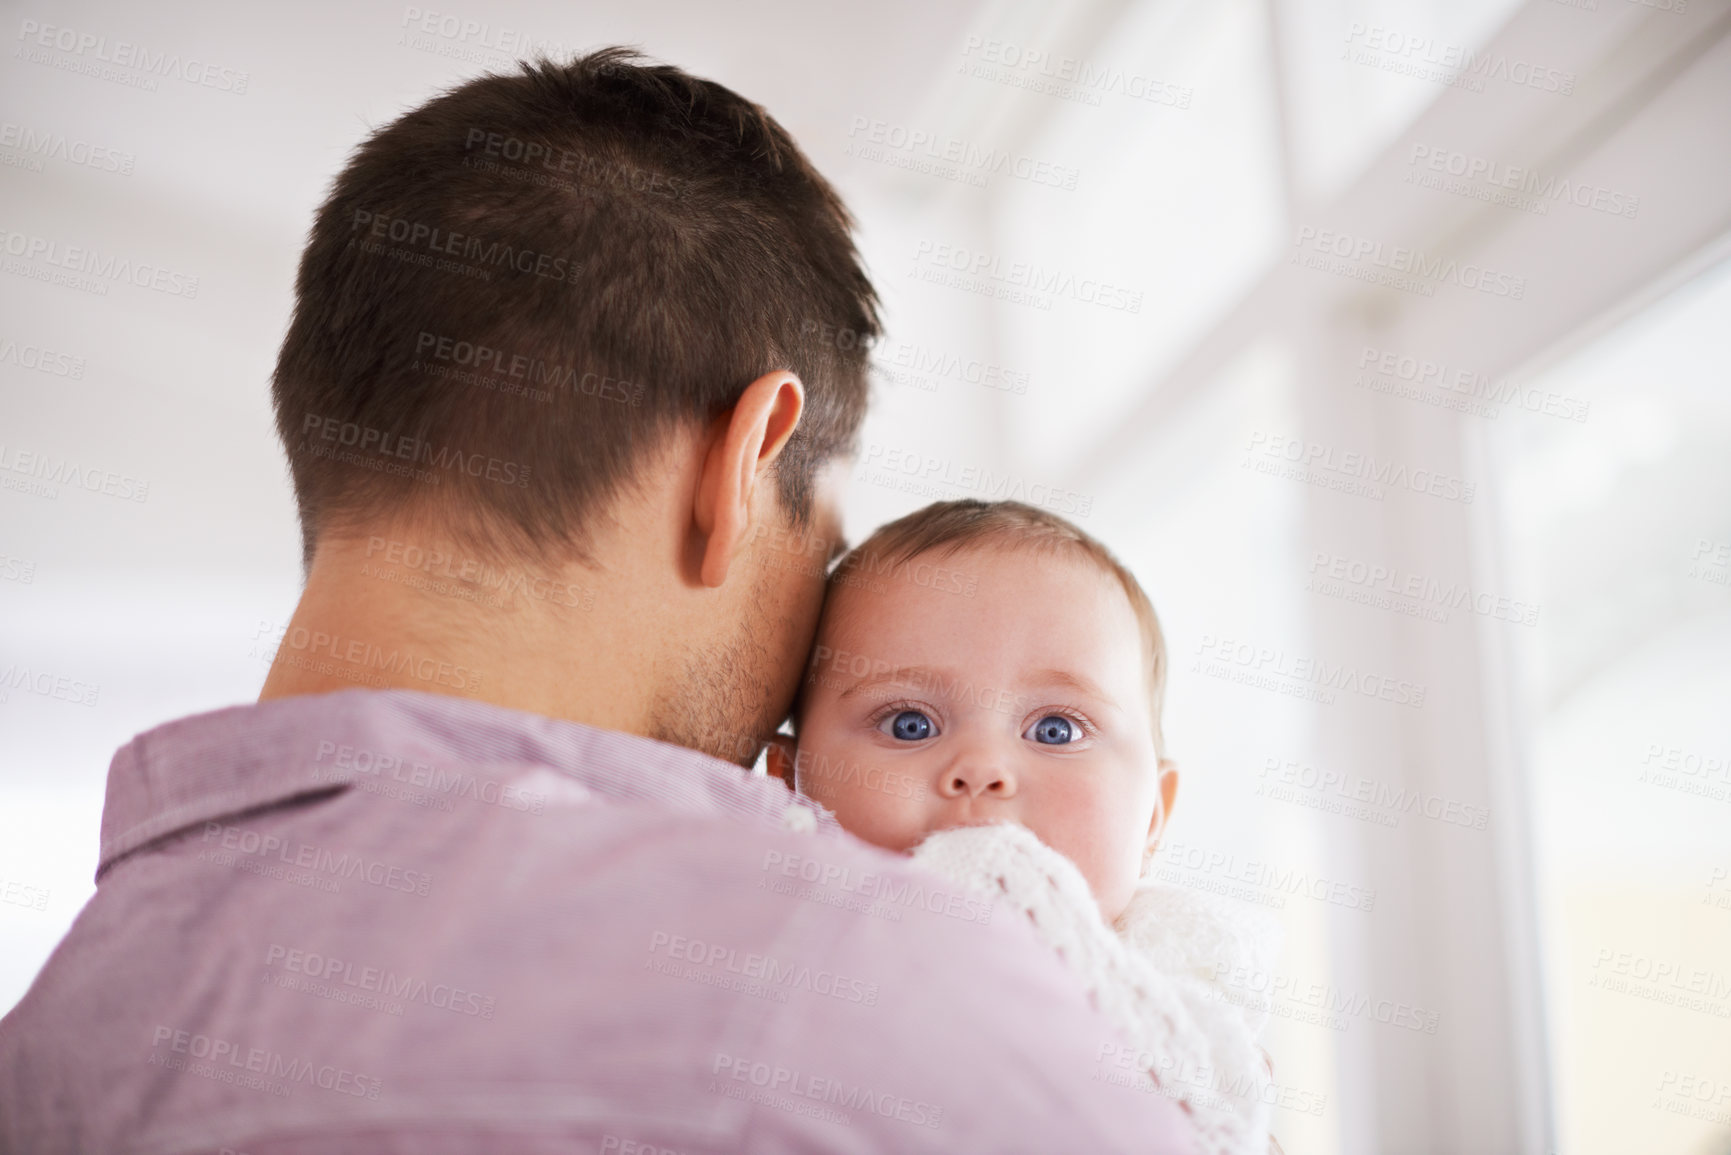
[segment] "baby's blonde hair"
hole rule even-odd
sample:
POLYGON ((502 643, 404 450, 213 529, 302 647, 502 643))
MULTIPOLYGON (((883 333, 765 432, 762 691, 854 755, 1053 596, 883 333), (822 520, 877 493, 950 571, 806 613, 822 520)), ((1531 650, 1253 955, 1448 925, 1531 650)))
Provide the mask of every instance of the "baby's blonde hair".
POLYGON ((928 553, 946 558, 967 547, 991 544, 1048 555, 1068 554, 1085 559, 1118 581, 1136 617, 1140 631, 1154 745, 1163 770, 1168 766, 1161 722, 1168 663, 1163 635, 1152 603, 1136 578, 1102 543, 1066 519, 1047 511, 1016 501, 985 502, 971 499, 934 503, 879 528, 843 558, 831 576, 823 616, 827 621, 838 590, 862 581, 862 574, 891 572, 928 553))

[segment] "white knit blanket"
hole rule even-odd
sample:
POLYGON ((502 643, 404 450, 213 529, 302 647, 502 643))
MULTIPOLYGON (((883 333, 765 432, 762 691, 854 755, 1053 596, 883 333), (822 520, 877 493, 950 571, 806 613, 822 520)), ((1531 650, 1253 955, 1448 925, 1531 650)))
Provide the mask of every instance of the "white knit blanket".
POLYGON ((932 834, 914 851, 913 861, 957 884, 989 893, 998 902, 1025 913, 1037 931, 1076 972, 1097 1007, 1117 1024, 1134 1053, 1129 1072, 1145 1072, 1159 1091, 1178 1101, 1196 1126, 1199 1155, 1265 1155, 1269 1151, 1270 1073, 1258 1040, 1267 1012, 1228 1001, 1218 977, 1241 965, 1266 970, 1272 962, 1273 933, 1263 923, 1208 896, 1145 879, 1115 926, 1107 926, 1082 874, 1068 859, 1043 844, 1024 826, 1005 824, 949 829, 932 834))

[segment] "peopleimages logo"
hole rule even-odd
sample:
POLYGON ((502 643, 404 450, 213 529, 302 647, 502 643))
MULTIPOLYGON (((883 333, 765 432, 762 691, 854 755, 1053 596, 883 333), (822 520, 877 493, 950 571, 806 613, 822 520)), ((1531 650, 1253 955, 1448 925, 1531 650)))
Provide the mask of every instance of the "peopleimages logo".
POLYGON ((15 365, 20 368, 75 380, 83 379, 86 367, 85 358, 62 352, 57 352, 37 344, 21 344, 13 339, 0 337, 0 365, 15 365))
POLYGON ((50 891, 46 888, 29 885, 13 880, 0 879, 0 902, 20 906, 27 909, 46 910, 50 898, 50 891))
POLYGON ((1483 91, 1485 81, 1493 80, 1567 96, 1574 92, 1576 75, 1501 53, 1482 53, 1459 44, 1356 21, 1349 23, 1341 58, 1418 78, 1483 91))
POLYGON ((0 703, 7 701, 11 691, 17 690, 93 708, 97 703, 101 687, 72 677, 29 667, 15 662, 0 669, 0 703))
POLYGON ((1540 215, 1548 214, 1548 203, 1561 202, 1615 216, 1635 219, 1640 205, 1639 197, 1583 181, 1575 181, 1528 167, 1510 165, 1500 161, 1434 145, 1413 144, 1409 154, 1409 169, 1405 182, 1525 209, 1536 207, 1540 215), (1445 176, 1457 179, 1452 184, 1441 179, 1445 176))
MULTIPOLYGON (((664 954, 667 959, 690 964, 710 971, 719 970, 747 981, 757 983, 785 998, 786 993, 800 991, 868 1007, 877 1006, 880 985, 859 978, 783 960, 771 955, 742 951, 726 945, 657 930, 652 933, 649 954, 653 956, 664 954)), ((647 963, 645 969, 656 969, 647 963)))
POLYGON ((499 568, 490 561, 459 555, 447 548, 429 547, 374 535, 368 538, 361 575, 386 580, 401 580, 409 574, 420 574, 432 579, 432 584, 403 582, 435 592, 463 596, 473 592, 474 598, 500 607, 520 594, 531 599, 588 611, 594 607, 595 590, 513 568, 499 568))
POLYGON ((496 1007, 496 997, 442 983, 429 983, 425 978, 399 974, 392 969, 355 962, 317 951, 271 943, 266 952, 264 966, 316 981, 339 984, 344 987, 394 1000, 412 1002, 466 1016, 493 1019, 496 1007))
POLYGON ((297 626, 281 628, 275 636, 276 648, 268 660, 280 660, 297 668, 333 673, 380 688, 388 688, 387 675, 406 676, 459 690, 478 690, 485 679, 484 672, 462 665, 458 665, 409 649, 385 649, 366 639, 350 638, 297 626))
POLYGON ((24 584, 33 584, 38 564, 34 561, 11 555, 0 553, 0 580, 14 581, 24 584))
MULTIPOLYGON (((412 5, 405 7, 400 27, 405 29, 404 37, 416 35, 423 39, 436 37, 452 46, 472 50, 476 55, 459 57, 465 59, 486 59, 480 53, 496 54, 515 59, 543 56, 553 58, 568 57, 579 52, 581 47, 537 36, 527 31, 464 17, 452 12, 427 9, 412 5)), ((398 40, 410 47, 423 48, 428 46, 421 40, 410 41, 398 40)))
POLYGON ((520 182, 567 189, 589 195, 604 189, 674 198, 684 196, 690 182, 644 166, 618 163, 586 151, 575 150, 482 127, 470 127, 465 140, 464 166, 520 182))
MULTIPOLYGON (((457 379, 510 393, 524 394, 535 400, 551 400, 555 390, 639 407, 645 395, 645 387, 603 372, 583 371, 576 367, 552 364, 537 356, 422 331, 417 336, 415 349, 416 361, 412 367, 422 367, 424 358, 473 371, 473 381, 467 373, 457 379), (515 387, 500 388, 500 383, 489 378, 511 378, 515 387)), ((423 366, 437 375, 439 366, 423 366)))
POLYGON ((1688 569, 1688 576, 1719 585, 1731 584, 1731 543, 1713 541, 1706 538, 1697 538, 1688 569))
POLYGON ((1589 987, 1724 1018, 1731 1019, 1731 975, 1718 970, 1687 965, 1682 959, 1651 956, 1640 952, 1616 951, 1602 945, 1597 951, 1587 981, 1589 987))
POLYGON ((1293 261, 1320 268, 1314 261, 1299 261, 1305 251, 1351 263, 1344 267, 1328 267, 1321 270, 1383 283, 1396 288, 1425 288, 1444 283, 1513 300, 1524 300, 1526 279, 1451 257, 1432 257, 1422 250, 1401 246, 1384 246, 1383 242, 1357 235, 1307 226, 1300 226, 1293 245, 1299 250, 1293 261))
POLYGON ((1725 1109, 1731 1102, 1731 1082, 1722 1077, 1716 1079, 1666 1068, 1659 1077, 1656 1097, 1651 1104, 1653 1109, 1700 1120, 1723 1127, 1731 1124, 1731 1110, 1725 1109))
POLYGON ((1416 813, 1437 822, 1478 830, 1487 830, 1490 810, 1486 807, 1475 806, 1403 785, 1399 789, 1361 775, 1348 775, 1333 769, 1318 770, 1314 765, 1268 756, 1258 774, 1257 795, 1368 819, 1381 825, 1398 826, 1401 815, 1416 813), (1343 811, 1332 802, 1346 803, 1351 809, 1343 811))
POLYGON ((1227 998, 1236 1005, 1251 1005, 1280 1015, 1282 1004, 1291 1004, 1320 1011, 1322 1020, 1314 1024, 1344 1031, 1346 1019, 1358 1018, 1419 1033, 1436 1035, 1440 1022, 1440 1012, 1389 998, 1377 998, 1327 983, 1309 982, 1288 974, 1260 970, 1254 967, 1216 962, 1214 980, 1217 986, 1243 992, 1252 997, 1247 1000, 1227 998))
POLYGON ((717 1080, 730 1079, 758 1089, 770 1097, 765 1104, 794 1112, 808 1100, 851 1111, 861 1111, 936 1130, 941 1126, 943 1107, 829 1078, 818 1077, 778 1065, 723 1053, 715 1056, 711 1073, 717 1080))
POLYGON ((1251 1071, 1232 1072, 1178 1057, 1170 1053, 1123 1046, 1115 1041, 1099 1044, 1093 1080, 1150 1092, 1171 1094, 1173 1086, 1183 1082, 1203 1092, 1213 1092, 1216 1105, 1231 1107, 1230 1099, 1245 1103, 1258 1100, 1266 1105, 1313 1116, 1323 1115, 1328 1096, 1292 1085, 1280 1085, 1251 1071))
POLYGON ((917 241, 914 259, 915 271, 936 275, 925 279, 975 291, 993 289, 988 295, 998 295, 997 289, 1019 292, 1041 302, 1060 297, 1117 311, 1139 315, 1145 293, 1026 261, 1006 261, 1000 255, 925 239, 917 241))
POLYGON ((368 452, 384 459, 394 458, 419 462, 507 485, 528 487, 531 467, 476 453, 468 453, 449 445, 438 447, 423 438, 409 437, 335 418, 308 413, 303 423, 303 438, 298 450, 326 456, 337 456, 335 449, 321 451, 318 445, 307 448, 306 441, 321 441, 345 448, 352 447, 356 452, 340 455, 342 460, 353 458, 357 464, 368 464, 368 452))
POLYGON ((8 120, 0 123, 0 147, 19 150, 22 155, 38 162, 33 170, 40 171, 40 161, 46 159, 59 160, 65 163, 125 175, 132 174, 136 159, 133 154, 108 146, 94 144, 89 141, 46 130, 40 130, 8 120))
POLYGON ((568 258, 519 247, 507 242, 453 231, 422 222, 357 208, 353 215, 351 234, 364 233, 369 240, 376 242, 388 241, 412 249, 424 249, 429 257, 451 257, 463 262, 479 262, 474 266, 464 266, 490 280, 490 270, 478 266, 505 268, 555 281, 574 281, 581 269, 568 258))
MULTIPOLYGON (((930 913, 983 924, 991 922, 994 909, 992 900, 972 893, 953 893, 937 888, 929 888, 916 878, 893 876, 872 871, 857 871, 851 866, 845 866, 811 857, 768 850, 760 868, 766 873, 777 873, 790 880, 796 880, 855 896, 893 908, 923 909, 930 913)), ((760 881, 759 888, 774 889, 760 881)))
POLYGON ((1590 402, 1507 380, 1494 380, 1488 375, 1471 369, 1451 367, 1442 358, 1416 355, 1364 345, 1357 362, 1360 371, 1352 384, 1377 392, 1428 401, 1434 396, 1438 405, 1486 417, 1497 417, 1502 406, 1579 422, 1587 420, 1590 402))
POLYGON ((1279 475, 1282 464, 1292 468, 1291 479, 1304 480, 1382 500, 1384 486, 1470 504, 1476 493, 1476 483, 1424 467, 1415 469, 1389 459, 1379 459, 1374 455, 1255 429, 1246 448, 1245 467, 1260 467, 1260 471, 1279 475))
MULTIPOLYGON (((1331 663, 1324 659, 1290 655, 1285 651, 1204 633, 1196 649, 1192 670, 1263 688, 1281 691, 1284 684, 1325 692, 1337 690, 1413 708, 1422 708, 1428 690, 1425 685, 1357 668, 1345 662, 1331 663)), ((1321 700, 1331 704, 1332 696, 1321 700)))
POLYGON ((308 1084, 323 1090, 374 1100, 379 1098, 383 1081, 333 1064, 319 1064, 260 1047, 250 1047, 235 1041, 158 1024, 154 1029, 149 1063, 175 1070, 185 1070, 221 1081, 251 1086, 287 1096, 293 1084, 308 1084), (258 1086, 244 1078, 249 1075, 264 1080, 279 1080, 279 1086, 258 1086), (207 1061, 189 1066, 187 1059, 207 1061))
MULTIPOLYGON (((200 278, 147 262, 140 262, 85 246, 67 245, 55 239, 0 228, 0 245, 6 256, 50 266, 76 278, 67 282, 73 287, 106 295, 108 282, 126 282, 134 286, 188 299, 196 299, 200 278), (82 281, 85 276, 95 279, 88 282, 82 281)), ((27 265, 6 271, 30 275, 27 265)))
MULTIPOLYGON (((6 483, 5 488, 34 487, 31 492, 54 499, 59 491, 50 487, 62 485, 129 501, 145 502, 149 494, 149 482, 100 468, 86 466, 69 458, 56 458, 50 453, 25 450, 0 442, 0 474, 17 473, 36 480, 23 486, 6 483)), ((12 483, 12 478, 0 478, 3 482, 12 483)))
POLYGON ((543 793, 523 790, 514 783, 482 778, 461 771, 441 770, 435 765, 368 748, 320 740, 314 758, 322 779, 359 783, 366 789, 369 776, 375 784, 387 780, 451 798, 465 798, 506 809, 537 814, 543 813, 547 796, 543 793))
POLYGON ((1446 623, 1450 610, 1463 608, 1477 615, 1527 626, 1536 626, 1540 606, 1472 587, 1469 583, 1453 579, 1447 583, 1382 563, 1373 563, 1323 551, 1314 551, 1306 588, 1325 595, 1446 623))
POLYGON ((960 675, 949 676, 920 667, 896 665, 880 657, 819 644, 815 646, 808 665, 808 677, 816 684, 828 683, 846 690, 867 680, 892 683, 907 693, 933 697, 949 703, 960 703, 972 708, 1008 714, 1022 714, 1034 707, 1034 699, 1006 688, 983 683, 976 684, 960 675))
POLYGON ((205 821, 201 843, 217 842, 217 848, 227 856, 212 856, 204 859, 222 865, 235 865, 237 861, 264 862, 312 871, 328 876, 324 881, 334 884, 322 889, 337 890, 342 880, 359 880, 378 887, 424 897, 428 894, 432 878, 427 872, 404 868, 351 851, 336 852, 327 848, 214 821, 205 821))
POLYGON ((24 43, 17 55, 31 61, 155 91, 157 78, 177 79, 193 85, 244 96, 251 76, 248 72, 208 63, 167 50, 156 50, 120 39, 110 44, 107 37, 64 26, 42 24, 35 20, 23 19, 16 39, 24 43), (141 77, 129 77, 114 71, 115 67, 145 74, 141 77), (67 55, 58 60, 37 49, 50 49, 67 55))
POLYGON ((910 775, 830 756, 801 748, 794 756, 795 781, 802 786, 817 780, 832 784, 849 784, 861 789, 876 791, 906 799, 924 799, 927 795, 926 783, 910 775))
POLYGON ((963 49, 962 74, 1093 106, 1101 105, 1103 92, 1149 103, 1182 109, 1189 108, 1195 92, 1190 87, 1159 79, 1148 74, 1007 41, 969 35, 963 49))
POLYGON ((1162 880, 1189 884, 1181 872, 1205 875, 1217 875, 1222 879, 1285 895, 1300 895, 1317 901, 1369 912, 1375 908, 1376 890, 1312 875, 1304 870, 1260 860, 1240 861, 1234 854, 1176 842, 1162 846, 1157 862, 1162 880))
POLYGON ((874 362, 873 367, 900 384, 907 384, 925 391, 935 391, 940 378, 1019 395, 1028 393, 1030 374, 972 358, 965 358, 948 351, 906 341, 897 344, 894 352, 874 362))
POLYGON ((945 500, 959 493, 976 494, 985 500, 1015 500, 1074 517, 1087 518, 1092 510, 1093 496, 1011 474, 996 474, 990 469, 900 447, 870 442, 854 475, 859 480, 945 500))
POLYGON ((956 165, 958 172, 987 178, 998 174, 1066 190, 1075 190, 1080 175, 1077 168, 996 148, 985 148, 972 142, 857 114, 850 123, 850 154, 900 167, 914 167, 899 160, 939 162, 935 175, 946 175, 942 165, 956 165))

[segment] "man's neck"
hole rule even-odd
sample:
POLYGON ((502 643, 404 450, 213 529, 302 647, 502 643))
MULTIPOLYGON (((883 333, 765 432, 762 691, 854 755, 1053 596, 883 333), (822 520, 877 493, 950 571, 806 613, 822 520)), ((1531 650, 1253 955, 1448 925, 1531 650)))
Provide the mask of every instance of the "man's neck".
POLYGON ((627 732, 645 733, 656 695, 655 676, 666 667, 654 641, 670 634, 658 611, 653 583, 634 571, 569 563, 554 569, 475 557, 454 544, 418 532, 384 530, 362 537, 320 541, 300 603, 288 625, 259 700, 357 688, 410 689, 457 696, 627 732))

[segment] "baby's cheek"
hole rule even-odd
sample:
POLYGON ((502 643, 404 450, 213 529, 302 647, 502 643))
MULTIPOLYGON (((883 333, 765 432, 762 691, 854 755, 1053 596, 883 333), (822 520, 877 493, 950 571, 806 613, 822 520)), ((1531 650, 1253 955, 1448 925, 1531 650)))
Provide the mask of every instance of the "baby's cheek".
POLYGON ((800 775, 799 790, 835 813, 838 823, 857 837, 887 849, 902 850, 916 845, 923 833, 922 785, 912 776, 901 771, 852 763, 837 769, 833 763, 827 768, 800 775))
POLYGON ((1046 806, 1046 814, 1028 823, 1043 841, 1073 860, 1085 876, 1097 899, 1105 904, 1132 890, 1140 871, 1141 839, 1137 836, 1134 817, 1120 800, 1090 794, 1066 797, 1046 806))

